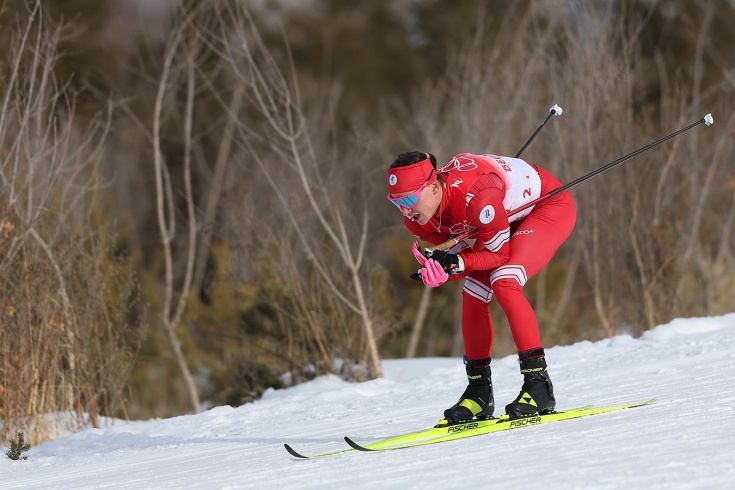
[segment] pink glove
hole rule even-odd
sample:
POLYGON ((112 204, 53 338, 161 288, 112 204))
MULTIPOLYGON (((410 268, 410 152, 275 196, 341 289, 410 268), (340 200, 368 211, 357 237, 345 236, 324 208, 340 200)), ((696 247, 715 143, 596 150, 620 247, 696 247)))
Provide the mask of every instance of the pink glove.
POLYGON ((449 275, 435 259, 425 259, 424 267, 420 270, 420 276, 424 284, 429 287, 435 288, 448 281, 449 275))
POLYGON ((419 263, 420 265, 424 266, 427 260, 428 260, 421 251, 420 247, 418 242, 414 242, 412 247, 412 251, 416 259, 419 263))

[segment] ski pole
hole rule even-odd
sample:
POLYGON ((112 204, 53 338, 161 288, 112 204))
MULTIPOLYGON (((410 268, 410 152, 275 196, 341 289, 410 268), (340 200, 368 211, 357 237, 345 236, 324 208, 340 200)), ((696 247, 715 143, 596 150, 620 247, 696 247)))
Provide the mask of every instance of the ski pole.
MULTIPOLYGON (((713 125, 713 118, 710 112, 701 119, 660 139, 646 145, 577 179, 511 211, 507 214, 510 217, 522 211, 543 201, 601 173, 629 160, 634 157, 678 135, 701 124, 708 126, 713 125)), ((427 257, 430 257, 434 250, 447 250, 461 241, 470 237, 477 233, 475 229, 454 237, 443 243, 433 247, 428 247, 425 249, 427 257)))
POLYGON ((556 104, 549 109, 549 113, 541 124, 526 142, 515 156, 515 158, 519 158, 528 146, 535 138, 540 131, 553 116, 558 116, 562 115, 563 109, 556 104))

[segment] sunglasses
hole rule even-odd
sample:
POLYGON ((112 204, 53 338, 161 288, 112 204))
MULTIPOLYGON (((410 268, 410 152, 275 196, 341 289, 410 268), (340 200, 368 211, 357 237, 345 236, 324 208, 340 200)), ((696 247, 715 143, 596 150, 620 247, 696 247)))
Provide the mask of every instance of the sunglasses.
POLYGON ((409 211, 419 203, 420 197, 420 193, 428 186, 431 179, 434 173, 434 169, 432 171, 427 179, 420 188, 411 194, 401 197, 397 198, 393 198, 390 194, 386 198, 395 205, 398 209, 402 211, 405 209, 409 211))

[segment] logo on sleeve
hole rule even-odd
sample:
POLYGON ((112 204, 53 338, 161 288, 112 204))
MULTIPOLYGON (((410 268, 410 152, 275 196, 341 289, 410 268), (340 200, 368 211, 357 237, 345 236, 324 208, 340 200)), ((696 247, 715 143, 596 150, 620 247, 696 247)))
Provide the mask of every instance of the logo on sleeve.
POLYGON ((495 211, 492 205, 487 205, 481 210, 479 218, 481 223, 488 224, 492 222, 495 216, 495 211))

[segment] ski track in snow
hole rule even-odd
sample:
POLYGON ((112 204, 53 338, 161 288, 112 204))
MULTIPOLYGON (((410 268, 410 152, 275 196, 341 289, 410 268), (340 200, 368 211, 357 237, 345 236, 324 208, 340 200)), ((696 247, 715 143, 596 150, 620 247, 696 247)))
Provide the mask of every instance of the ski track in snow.
MULTIPOLYGON (((729 489, 735 479, 735 410, 735 385, 730 374, 735 368, 735 313, 718 317, 678 319, 648 332, 638 339, 623 335, 597 342, 586 342, 546 349, 559 410, 591 403, 599 407, 657 398, 656 404, 618 412, 480 436, 452 442, 381 453, 348 453, 317 460, 296 460, 282 448, 285 442, 307 455, 349 449, 341 437, 348 435, 363 444, 433 425, 462 392, 466 383, 461 360, 444 358, 384 361, 385 378, 349 385, 331 375, 289 389, 268 391, 261 400, 237 408, 216 407, 201 414, 123 424, 80 432, 31 449, 28 461, 13 461, 0 456, 0 489, 211 488, 365 488, 398 489, 454 488, 635 489, 729 489)), ((492 361, 497 413, 518 394, 522 380, 514 356, 492 361)))

